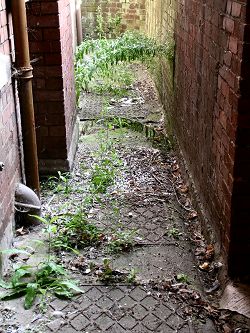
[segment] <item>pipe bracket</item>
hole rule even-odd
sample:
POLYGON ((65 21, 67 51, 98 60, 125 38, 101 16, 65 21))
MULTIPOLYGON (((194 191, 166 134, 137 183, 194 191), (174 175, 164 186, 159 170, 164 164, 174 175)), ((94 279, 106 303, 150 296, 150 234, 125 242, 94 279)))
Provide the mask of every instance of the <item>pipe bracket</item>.
POLYGON ((14 71, 13 76, 17 79, 25 80, 29 80, 33 78, 33 73, 32 75, 33 70, 33 67, 31 66, 29 67, 24 67, 14 68, 14 71))

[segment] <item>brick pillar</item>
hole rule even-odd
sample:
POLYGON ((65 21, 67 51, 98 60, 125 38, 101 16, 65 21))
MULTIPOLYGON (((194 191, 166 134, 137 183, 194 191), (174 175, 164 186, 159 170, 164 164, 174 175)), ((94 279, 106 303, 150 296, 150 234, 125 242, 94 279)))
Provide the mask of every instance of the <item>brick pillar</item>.
POLYGON ((33 1, 27 3, 27 12, 30 50, 32 62, 34 69, 33 89, 36 124, 39 162, 39 168, 41 173, 50 173, 59 170, 65 171, 70 169, 73 159, 76 147, 77 137, 76 116, 74 82, 73 49, 73 41, 70 8, 70 0, 45 0, 33 1))
POLYGON ((246 20, 243 48, 241 68, 240 93, 240 97, 238 101, 238 115, 237 113, 238 126, 236 134, 235 160, 234 175, 235 180, 233 189, 232 204, 231 238, 229 257, 229 271, 231 276, 236 277, 243 277, 250 278, 250 266, 247 262, 250 255, 250 111, 250 60, 250 4, 250 0, 247 0, 247 8, 240 4, 233 3, 233 8, 236 14, 242 17, 246 20))

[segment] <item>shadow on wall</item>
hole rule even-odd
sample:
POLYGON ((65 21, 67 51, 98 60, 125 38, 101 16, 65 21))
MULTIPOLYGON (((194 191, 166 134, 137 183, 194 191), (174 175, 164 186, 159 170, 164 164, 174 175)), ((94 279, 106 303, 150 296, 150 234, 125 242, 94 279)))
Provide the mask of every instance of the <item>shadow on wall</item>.
POLYGON ((154 1, 146 0, 146 23, 145 30, 148 35, 159 40, 164 43, 168 43, 172 51, 169 57, 167 58, 162 57, 154 61, 151 65, 151 71, 155 79, 156 85, 162 102, 164 106, 165 112, 164 121, 165 119, 165 126, 168 137, 173 146, 175 142, 174 136, 172 115, 174 106, 174 79, 175 57, 175 43, 174 38, 175 24, 177 12, 177 0, 166 0, 154 1))

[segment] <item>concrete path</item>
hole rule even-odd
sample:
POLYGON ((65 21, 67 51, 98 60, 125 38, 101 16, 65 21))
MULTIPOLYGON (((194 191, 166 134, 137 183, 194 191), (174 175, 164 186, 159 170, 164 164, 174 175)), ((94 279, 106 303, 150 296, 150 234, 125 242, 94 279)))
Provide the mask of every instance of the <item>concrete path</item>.
MULTIPOLYGON (((59 251, 57 255, 60 261, 69 271, 73 281, 78 280, 84 293, 69 300, 63 300, 51 297, 42 304, 40 299, 31 310, 23 310, 23 299, 1 303, 0 322, 0 333, 40 333, 44 332, 83 333, 121 333, 125 332, 138 333, 160 332, 165 333, 211 333, 218 332, 210 318, 218 320, 218 312, 203 299, 203 289, 201 277, 191 241, 190 227, 194 228, 200 224, 192 213, 186 185, 181 176, 177 160, 174 155, 157 136, 148 138, 144 134, 125 128, 118 128, 114 125, 109 131, 109 138, 112 142, 121 163, 113 185, 109 187, 107 193, 101 196, 99 202, 94 202, 88 213, 88 221, 115 239, 128 234, 132 246, 116 253, 107 248, 109 237, 97 245, 92 245, 81 250, 79 255, 59 251), (115 279, 100 280, 100 272, 104 258, 108 258, 115 279)), ((81 126, 84 130, 80 138, 74 169, 69 180, 70 192, 50 190, 49 183, 44 183, 42 197, 44 214, 49 213, 55 215, 76 211, 88 194, 88 187, 91 177, 91 171, 96 160, 95 153, 100 145, 100 128, 85 126, 85 122, 96 118, 98 112, 94 106, 99 105, 101 100, 91 101, 92 108, 81 112, 81 126)), ((135 116, 131 115, 131 104, 126 115, 125 105, 122 110, 122 116, 130 120, 140 121, 145 125, 149 124, 158 128, 162 126, 162 110, 158 101, 151 82, 147 81, 143 104, 138 104, 135 116), (140 114, 140 106, 144 110, 140 114)), ((15 240, 15 247, 34 246, 33 239, 43 239, 42 226, 29 228, 28 234, 24 233, 15 240)), ((16 256, 13 261, 28 263, 42 261, 46 254, 46 249, 37 248, 31 258, 16 256)), ((113 116, 120 116, 116 108, 113 116)))

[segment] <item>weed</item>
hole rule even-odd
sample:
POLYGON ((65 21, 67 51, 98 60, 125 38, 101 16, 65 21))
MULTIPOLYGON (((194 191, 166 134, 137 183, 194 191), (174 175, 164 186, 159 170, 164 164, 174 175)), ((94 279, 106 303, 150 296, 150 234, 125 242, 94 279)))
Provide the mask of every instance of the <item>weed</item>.
POLYGON ((99 278, 100 280, 105 282, 112 281, 114 279, 113 270, 111 266, 111 262, 110 259, 104 258, 103 261, 103 265, 101 271, 99 273, 99 278))
POLYGON ((111 66, 108 71, 104 73, 99 70, 94 74, 93 79, 89 83, 88 90, 89 90, 97 94, 107 94, 110 96, 116 97, 118 98, 128 94, 128 90, 132 87, 131 86, 135 79, 134 75, 131 70, 127 67, 121 66, 121 64, 111 66))
POLYGON ((119 158, 117 153, 113 147, 113 140, 111 140, 109 136, 109 132, 113 127, 112 123, 105 116, 107 112, 107 108, 105 106, 103 110, 104 123, 104 127, 103 131, 100 131, 98 141, 99 139, 99 148, 94 156, 96 161, 92 168, 91 177, 92 193, 95 194, 102 193, 100 194, 106 193, 109 186, 113 185, 119 166, 121 166, 121 161, 119 158))
POLYGON ((99 243, 103 237, 103 233, 101 229, 92 224, 88 222, 85 211, 84 213, 81 209, 74 214, 70 214, 70 213, 63 215, 60 219, 55 236, 52 241, 52 247, 58 250, 59 249, 71 250, 75 251, 77 249, 83 248, 91 245, 95 245, 99 243))
POLYGON ((68 195, 71 191, 71 190, 69 182, 70 178, 70 174, 68 173, 61 173, 59 170, 58 172, 58 176, 50 176, 47 181, 43 184, 43 188, 48 189, 52 191, 55 193, 63 192, 63 193, 68 195))
POLYGON ((83 292, 78 286, 69 279, 65 271, 61 265, 59 265, 52 261, 47 261, 35 267, 29 266, 21 266, 16 268, 9 282, 0 281, 0 286, 11 291, 0 297, 1 300, 8 300, 24 296, 24 305, 25 309, 31 308, 38 294, 44 296, 51 293, 58 297, 69 298, 73 296, 74 292, 79 293, 83 292))
POLYGON ((176 279, 178 282, 185 283, 189 284, 190 283, 190 279, 189 279, 188 275, 184 274, 178 274, 176 277, 176 279))
POLYGON ((119 117, 115 117, 110 121, 113 127, 115 128, 119 128, 130 127, 129 121, 127 119, 119 117))
POLYGON ((173 237, 175 239, 179 239, 182 234, 179 230, 178 228, 174 227, 173 227, 167 231, 167 233, 169 237, 173 237))
POLYGON ((112 268, 111 260, 104 257, 103 262, 103 263, 99 270, 98 274, 99 280, 107 284, 112 283, 110 284, 121 282, 134 283, 136 278, 136 273, 134 269, 133 269, 128 273, 119 271, 112 268))
POLYGON ((125 251, 129 251, 134 245, 134 238, 136 231, 129 231, 127 232, 117 232, 108 237, 107 249, 109 253, 117 253, 125 251))
MULTIPOLYGON (((77 285, 69 279, 66 272, 63 267, 54 261, 51 255, 52 239, 52 234, 57 233, 57 227, 55 224, 59 218, 58 216, 45 218, 38 216, 33 216, 43 223, 45 226, 44 230, 48 235, 48 254, 45 261, 36 266, 23 265, 15 268, 12 276, 9 282, 0 281, 0 286, 11 291, 10 292, 0 296, 0 300, 8 300, 23 296, 25 296, 24 305, 25 309, 29 309, 33 304, 38 294, 41 295, 43 301, 48 294, 54 294, 55 296, 69 298, 73 296, 75 292, 79 293, 83 292, 77 285)), ((12 249, 12 253, 22 253, 24 250, 12 249)))
POLYGON ((111 72, 111 68, 121 62, 129 63, 138 60, 144 62, 149 59, 161 54, 167 54, 173 50, 168 44, 158 44, 157 41, 142 34, 136 31, 129 31, 114 39, 110 40, 101 38, 96 40, 86 40, 79 46, 76 53, 75 68, 76 84, 77 98, 79 98, 82 89, 89 91, 89 84, 96 74, 108 77, 111 72))
POLYGON ((115 174, 115 170, 113 166, 112 161, 108 158, 107 158, 102 160, 97 164, 95 165, 92 172, 91 181, 93 185, 95 194, 96 193, 106 193, 108 187, 112 185, 114 182, 115 174))
POLYGON ((126 277, 126 282, 132 284, 134 284, 136 281, 136 270, 132 268, 128 274, 127 279, 126 277))

